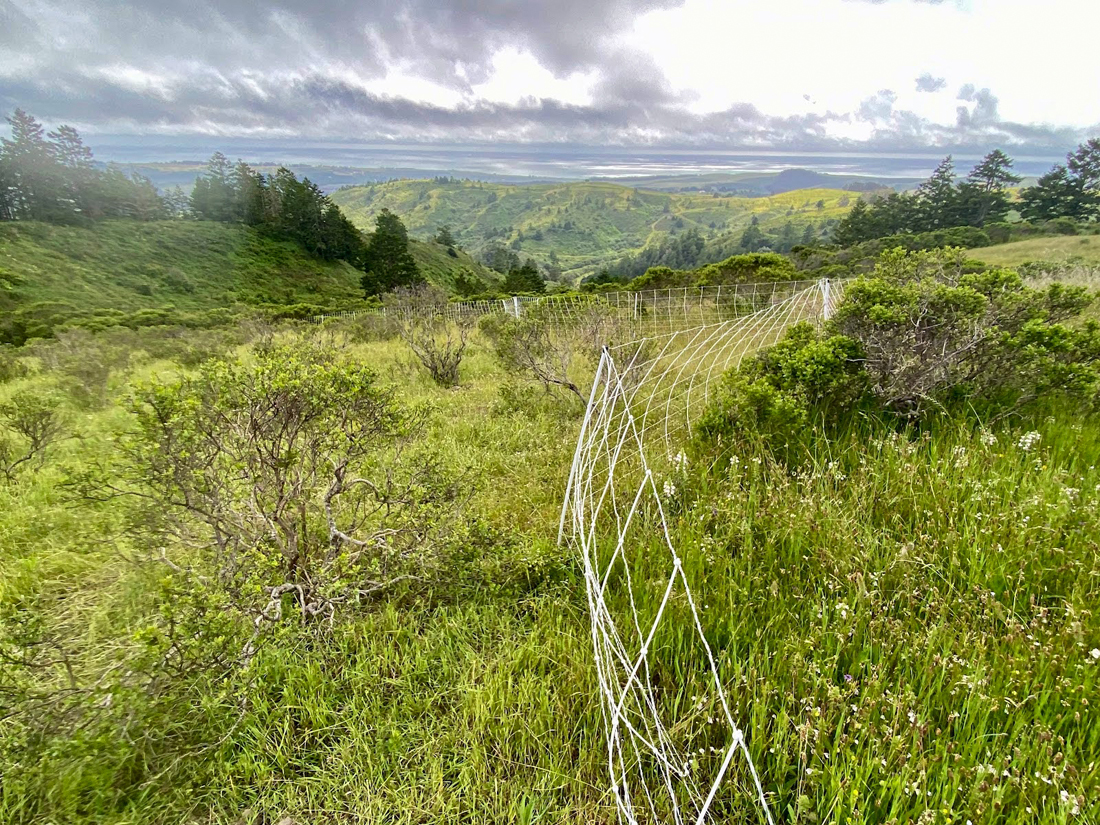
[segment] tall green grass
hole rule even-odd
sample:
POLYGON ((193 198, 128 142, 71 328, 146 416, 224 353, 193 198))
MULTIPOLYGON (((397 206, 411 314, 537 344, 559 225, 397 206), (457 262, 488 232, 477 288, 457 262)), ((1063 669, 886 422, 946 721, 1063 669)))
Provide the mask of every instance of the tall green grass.
MULTIPOLYGON (((0 492, 0 614, 6 639, 32 618, 63 651, 81 685, 100 683, 92 698, 112 724, 65 730, 33 749, 16 750, 14 720, 0 720, 0 822, 248 822, 571 823, 614 822, 582 578, 572 551, 554 545, 560 502, 581 414, 576 402, 517 387, 502 375, 484 343, 475 341, 456 390, 437 389, 396 341, 357 344, 355 353, 396 384, 405 403, 429 405, 431 440, 477 487, 464 517, 471 525, 470 560, 460 587, 400 595, 311 636, 286 627, 243 672, 224 682, 193 677, 151 700, 111 689, 113 668, 140 655, 142 630, 157 603, 158 571, 131 563, 136 550, 120 531, 127 512, 122 504, 76 505, 61 484, 66 469, 110 456, 110 434, 128 425, 119 402, 128 381, 181 369, 171 362, 148 360, 113 376, 113 403, 97 411, 70 410, 76 432, 46 470, 0 492)), ((804 467, 794 474, 749 453, 730 466, 661 471, 678 489, 671 505, 673 537, 695 591, 706 631, 777 818, 794 822, 1060 823, 1097 821, 1100 727, 1097 723, 1099 620, 1100 422, 1054 409, 991 431, 942 421, 919 433, 866 424, 831 443, 817 442, 804 467)), ((659 698, 669 710, 686 710, 704 673, 682 603, 675 603, 654 655, 659 698)), ((641 611, 653 611, 664 585, 654 521, 652 549, 642 541, 634 549, 641 611)), ((716 800, 717 821, 761 821, 739 766, 716 800)), ((44 374, 0 387, 0 395, 53 380, 44 374)))

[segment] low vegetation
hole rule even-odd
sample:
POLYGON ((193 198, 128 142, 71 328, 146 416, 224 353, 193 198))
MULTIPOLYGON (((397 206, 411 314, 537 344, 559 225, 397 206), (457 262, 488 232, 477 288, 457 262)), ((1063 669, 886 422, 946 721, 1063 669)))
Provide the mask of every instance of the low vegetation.
MULTIPOLYGON (((592 296, 593 317, 540 337, 521 315, 470 330, 454 386, 442 387, 412 359, 398 323, 357 318, 318 326, 250 322, 209 330, 153 327, 72 333, 1 352, 0 427, 7 457, 34 454, 0 483, 0 818, 11 823, 325 820, 614 822, 583 583, 572 549, 554 544, 563 490, 583 409, 557 375, 582 390, 600 344, 622 334, 592 296), (68 352, 92 347, 106 374, 75 373, 68 352)), ((1086 320, 1092 295, 1077 287, 1029 286, 1010 271, 971 273, 957 255, 895 253, 882 260, 874 276, 847 286, 847 299, 824 329, 801 327, 726 379, 682 458, 658 469, 671 523, 735 717, 741 721, 774 814, 786 821, 1063 823, 1096 819, 1100 750, 1093 698, 1100 684, 1100 624, 1097 619, 1100 435, 1095 410, 1098 330, 1086 320)), ((686 708, 704 665, 672 627, 651 676, 668 708, 686 708)), ((713 810, 730 821, 756 817, 743 764, 735 763, 713 810)), ((655 606, 663 584, 640 551, 637 598, 655 606)))

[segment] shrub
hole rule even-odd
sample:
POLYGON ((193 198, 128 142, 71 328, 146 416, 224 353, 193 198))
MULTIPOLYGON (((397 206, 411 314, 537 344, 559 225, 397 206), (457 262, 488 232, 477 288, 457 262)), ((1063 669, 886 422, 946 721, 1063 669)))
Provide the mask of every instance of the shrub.
POLYGON ((55 340, 38 342, 31 351, 38 356, 44 367, 57 373, 60 385, 66 390, 76 405, 86 409, 100 408, 106 403, 108 384, 112 370, 126 366, 132 350, 124 346, 110 346, 106 340, 85 329, 69 329, 58 333, 55 340))
POLYGON ((425 285, 418 285, 413 287, 402 287, 387 295, 385 301, 387 314, 397 326, 399 335, 437 384, 446 387, 458 386, 459 381, 459 367, 464 355, 472 319, 459 316, 449 319, 446 312, 447 301, 445 293, 436 287, 425 285))
POLYGON ((898 414, 919 417, 926 408, 961 402, 1002 408, 1016 406, 1053 391, 1088 392, 1096 378, 1096 362, 1100 354, 1100 333, 1093 322, 1070 327, 1064 322, 1076 320, 1093 301, 1085 288, 1052 284, 1043 290, 1026 287, 1019 275, 1009 269, 967 274, 960 249, 907 254, 896 249, 882 257, 873 277, 858 280, 849 285, 829 328, 860 341, 872 392, 883 407, 898 414))
POLYGON ((1093 300, 1084 288, 1054 283, 1043 289, 1028 288, 1013 270, 967 273, 962 250, 908 253, 898 249, 883 255, 873 276, 850 282, 833 318, 819 331, 807 325, 794 326, 776 346, 764 351, 725 378, 718 399, 707 410, 697 428, 697 447, 717 453, 758 440, 789 462, 812 428, 834 433, 855 410, 906 420, 920 420, 932 412, 976 412, 990 419, 1054 394, 1091 402, 1100 381, 1100 325, 1080 318, 1093 300))
POLYGON ((0 344, 0 384, 24 377, 28 374, 28 369, 24 361, 19 355, 15 347, 8 344, 0 344))
POLYGON ((753 254, 736 255, 714 264, 710 264, 698 270, 692 285, 702 286, 795 280, 801 276, 789 257, 776 253, 751 253, 753 254))
POLYGON ((7 483, 13 483, 20 473, 27 470, 40 468, 45 461, 49 449, 64 437, 64 425, 57 398, 25 391, 17 393, 7 402, 0 405, 0 477, 7 483))
POLYGON ((862 352, 858 342, 846 336, 822 334, 811 325, 804 322, 790 329, 782 340, 725 377, 715 401, 706 409, 697 426, 697 441, 719 455, 762 443, 787 461, 794 461, 799 447, 805 443, 811 427, 820 421, 836 422, 859 406, 866 396, 867 377, 862 365, 862 352))
POLYGON ((602 347, 617 339, 628 326, 609 306, 594 299, 581 303, 572 303, 566 308, 562 317, 555 317, 555 308, 552 302, 528 309, 519 318, 506 315, 486 315, 481 322, 481 330, 491 341, 498 359, 507 372, 542 385, 547 392, 556 389, 565 390, 585 405, 587 399, 580 387, 585 383, 578 373, 598 359, 602 347))
POLYGON ((1063 216, 1046 222, 1044 228, 1047 232, 1064 235, 1076 235, 1080 232, 1077 222, 1072 218, 1063 216))
POLYGON ((153 559, 164 563, 177 591, 233 619, 235 628, 250 633, 240 655, 250 658, 261 636, 292 612, 306 626, 381 596, 399 582, 430 578, 439 559, 460 488, 439 460, 417 449, 424 415, 402 409, 366 366, 339 359, 332 350, 302 342, 256 353, 253 366, 221 360, 204 365, 197 376, 139 387, 129 405, 135 428, 117 441, 122 464, 117 474, 91 473, 77 480, 90 499, 124 495, 137 501, 130 528, 153 559))

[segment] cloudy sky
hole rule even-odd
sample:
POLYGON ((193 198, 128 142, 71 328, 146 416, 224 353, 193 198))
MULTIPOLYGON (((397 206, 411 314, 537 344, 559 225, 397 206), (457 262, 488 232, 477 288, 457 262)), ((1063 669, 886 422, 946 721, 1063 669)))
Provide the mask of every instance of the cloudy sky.
POLYGON ((22 107, 51 124, 66 121, 91 134, 186 135, 415 141, 539 143, 823 151, 910 151, 1010 148, 1021 154, 1063 152, 1087 135, 1100 134, 1100 74, 1094 65, 1100 6, 1096 0, 468 0, 152 0, 0 0, 0 108, 22 107))

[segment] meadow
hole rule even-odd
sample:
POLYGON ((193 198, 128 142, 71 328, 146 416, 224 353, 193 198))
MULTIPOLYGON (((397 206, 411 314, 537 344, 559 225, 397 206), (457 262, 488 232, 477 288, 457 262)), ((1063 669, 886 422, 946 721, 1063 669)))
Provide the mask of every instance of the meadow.
POLYGON ((1032 238, 993 246, 981 249, 975 256, 990 264, 1004 266, 1015 266, 1033 261, 1081 263, 1092 264, 1100 262, 1100 237, 1092 235, 1081 236, 1073 235, 1063 235, 1050 237, 1032 238))
MULTIPOLYGON (((218 333, 154 328, 38 343, 9 358, 0 404, 28 392, 56 400, 68 434, 37 469, 0 486, 0 820, 7 822, 465 822, 615 823, 584 583, 574 547, 556 544, 559 513, 584 405, 506 371, 485 332, 473 331, 455 388, 433 383, 393 331, 361 319, 323 327, 253 323, 218 333), (463 485, 452 512, 454 548, 413 581, 362 600, 322 622, 279 620, 243 667, 185 668, 187 649, 205 663, 240 633, 175 577, 164 553, 132 529, 142 513, 131 497, 88 497, 78 482, 93 467, 109 481, 123 477, 125 435, 139 426, 131 402, 153 381, 165 385, 227 360, 246 372, 272 347, 334 347, 340 361, 369 368, 399 408, 423 416, 419 440, 463 485), (90 375, 73 349, 106 367, 90 375)), ((924 426, 897 426, 869 417, 812 444, 799 468, 780 465, 765 446, 745 450, 718 472, 704 452, 658 471, 672 486, 668 524, 699 604, 703 627, 776 819, 791 822, 1054 823, 1097 822, 1100 728, 1095 719, 1100 669, 1100 560, 1100 421, 1078 408, 1050 403, 994 421, 938 419, 924 426)), ((677 603, 657 643, 659 700, 699 726, 714 709, 696 704, 702 663, 691 644, 685 604, 677 603)), ((735 763, 714 804, 715 821, 762 821, 743 765, 735 763)), ((640 610, 653 610, 661 590, 654 515, 645 514, 636 567, 640 610)), ((591 375, 592 361, 580 359, 578 381, 591 375)))

